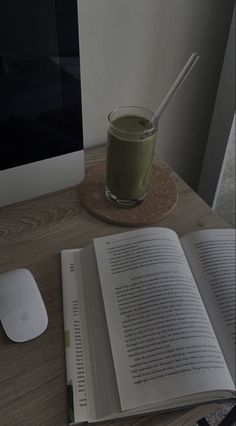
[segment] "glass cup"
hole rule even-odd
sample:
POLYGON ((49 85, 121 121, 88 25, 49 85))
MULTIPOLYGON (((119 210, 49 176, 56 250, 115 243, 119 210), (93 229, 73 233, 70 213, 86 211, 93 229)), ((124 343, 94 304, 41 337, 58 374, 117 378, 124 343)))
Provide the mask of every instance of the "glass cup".
POLYGON ((142 107, 132 107, 121 107, 114 110, 108 116, 109 125, 108 130, 107 153, 107 160, 106 183, 105 193, 109 201, 118 206, 129 207, 135 206, 144 199, 148 191, 149 180, 151 172, 154 150, 157 134, 157 126, 150 122, 154 113, 142 107))

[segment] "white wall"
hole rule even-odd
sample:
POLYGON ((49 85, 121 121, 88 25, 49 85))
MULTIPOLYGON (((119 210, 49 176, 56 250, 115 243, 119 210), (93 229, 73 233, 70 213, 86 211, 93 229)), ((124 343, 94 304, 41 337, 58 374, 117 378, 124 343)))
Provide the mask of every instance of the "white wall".
POLYGON ((197 65, 168 108, 160 123, 157 151, 193 187, 197 186, 209 128, 232 13, 234 1, 210 0, 79 0, 79 20, 84 132, 85 146, 89 147, 104 143, 106 138, 107 115, 110 110, 121 105, 140 105, 155 110, 182 67, 192 52, 197 51, 201 57, 197 65))

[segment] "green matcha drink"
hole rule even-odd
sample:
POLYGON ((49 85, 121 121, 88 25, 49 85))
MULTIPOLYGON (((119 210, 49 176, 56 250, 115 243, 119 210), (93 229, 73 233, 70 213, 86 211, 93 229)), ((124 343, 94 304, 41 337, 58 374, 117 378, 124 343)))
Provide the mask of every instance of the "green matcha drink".
POLYGON ((134 107, 124 107, 114 111, 116 114, 110 117, 110 125, 108 131, 107 158, 107 188, 106 193, 108 197, 119 204, 128 205, 135 205, 144 198, 147 192, 152 163, 153 155, 157 132, 157 130, 150 121, 152 114, 151 112, 142 108, 134 107), (123 114, 119 116, 118 112, 123 114), (123 110, 130 109, 127 111, 123 110))

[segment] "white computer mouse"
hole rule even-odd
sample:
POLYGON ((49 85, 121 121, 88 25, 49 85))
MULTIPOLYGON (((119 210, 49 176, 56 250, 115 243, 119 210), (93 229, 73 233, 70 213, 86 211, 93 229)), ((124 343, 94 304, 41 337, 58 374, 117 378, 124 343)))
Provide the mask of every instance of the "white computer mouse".
POLYGON ((36 282, 31 272, 26 269, 20 268, 0 274, 0 319, 4 329, 8 337, 15 342, 25 342, 35 338, 42 334, 46 330, 48 323, 48 318, 45 306, 36 282))

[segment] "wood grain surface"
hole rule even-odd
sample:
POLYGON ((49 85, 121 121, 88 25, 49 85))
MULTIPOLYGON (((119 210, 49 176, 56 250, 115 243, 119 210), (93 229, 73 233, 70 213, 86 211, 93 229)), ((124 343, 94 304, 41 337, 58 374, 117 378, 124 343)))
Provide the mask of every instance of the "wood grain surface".
MULTIPOLYGON (((82 206, 79 200, 77 186, 43 196, 36 199, 1 208, 0 213, 0 273, 19 267, 29 268, 36 279, 45 303, 49 318, 49 325, 45 333, 36 339, 26 343, 13 343, 7 338, 0 324, 0 425, 7 426, 57 426, 65 425, 67 421, 66 410, 65 360, 64 353, 60 255, 60 250, 68 248, 82 247, 90 243, 93 238, 123 231, 128 228, 103 223, 88 213, 82 206)), ((173 228, 179 235, 202 228, 226 228, 227 224, 221 219, 179 178, 172 172, 178 186, 179 198, 177 205, 168 217, 155 225, 173 228)), ((156 425, 187 426, 206 413, 212 406, 208 406, 166 414, 146 416, 115 422, 107 422, 106 425, 133 426, 156 425)), ((104 146, 86 151, 86 165, 91 164, 104 158, 104 146)))

